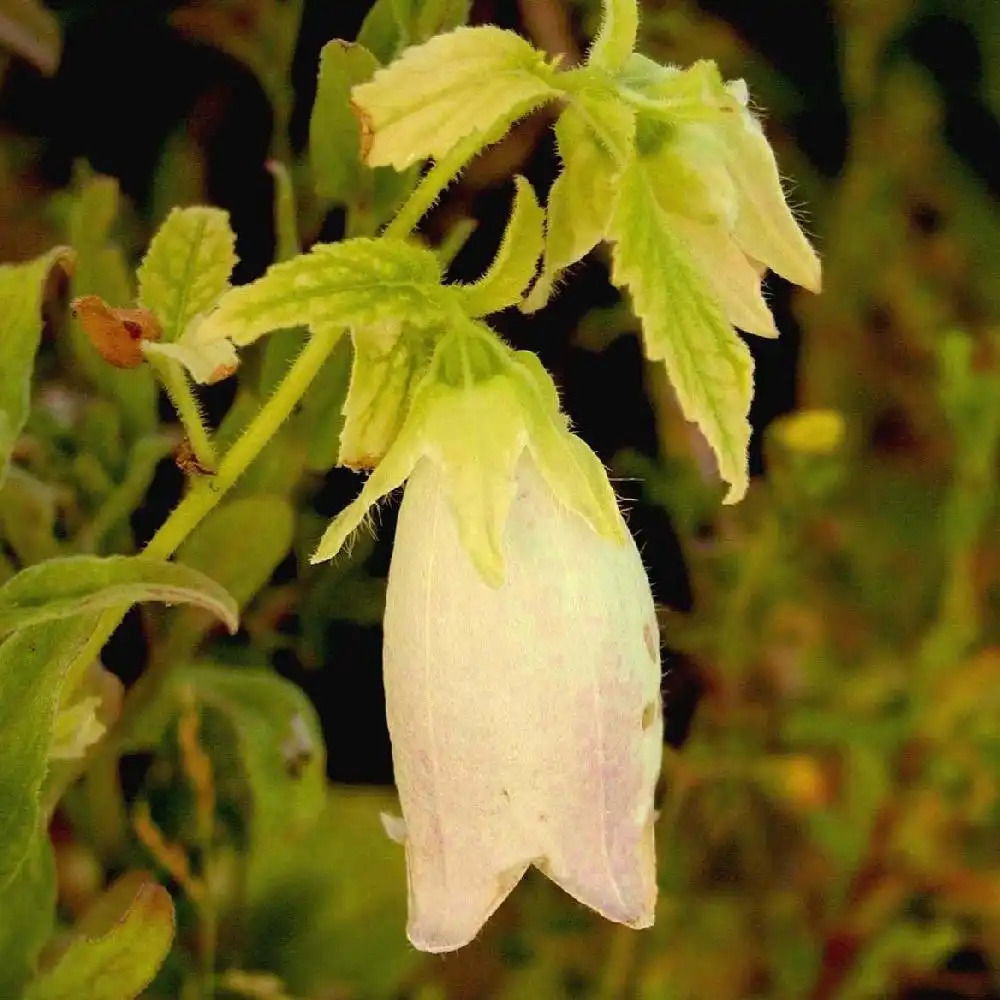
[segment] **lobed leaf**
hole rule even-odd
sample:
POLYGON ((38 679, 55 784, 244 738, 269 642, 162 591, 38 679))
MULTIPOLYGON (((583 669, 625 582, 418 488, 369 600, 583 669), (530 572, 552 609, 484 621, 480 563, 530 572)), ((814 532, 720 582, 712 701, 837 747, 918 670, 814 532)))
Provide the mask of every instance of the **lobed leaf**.
POLYGON ((645 351, 650 360, 663 360, 686 418, 697 423, 716 456, 721 477, 731 485, 724 501, 732 504, 744 496, 748 483, 747 454, 751 429, 747 418, 753 390, 752 359, 748 349, 725 318, 721 306, 691 262, 684 244, 671 229, 668 216, 661 210, 641 163, 634 163, 624 171, 608 234, 615 241, 612 276, 615 283, 630 290, 637 315, 642 320, 645 351))

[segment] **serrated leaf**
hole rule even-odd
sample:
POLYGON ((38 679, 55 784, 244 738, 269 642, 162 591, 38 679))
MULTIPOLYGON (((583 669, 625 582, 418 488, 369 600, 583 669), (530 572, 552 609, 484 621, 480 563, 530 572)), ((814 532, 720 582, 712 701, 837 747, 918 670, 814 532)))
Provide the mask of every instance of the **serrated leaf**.
POLYGON ((378 67, 378 61, 364 46, 336 39, 324 45, 321 55, 316 97, 310 120, 309 152, 315 189, 318 195, 340 204, 349 204, 361 193, 367 169, 362 161, 362 141, 361 124, 351 105, 351 88, 370 79, 378 67))
POLYGON ((56 889, 51 841, 41 829, 32 840, 28 854, 11 883, 0 894, 0 997, 21 997, 24 983, 35 973, 35 966, 41 949, 51 932, 55 921, 56 889))
POLYGON ((123 603, 146 601, 195 604, 213 612, 234 632, 238 626, 238 610, 235 602, 225 589, 204 574, 185 566, 144 556, 118 556, 102 557, 81 555, 48 560, 23 570, 0 587, 0 633, 15 629, 19 630, 75 615, 88 614, 123 603))
POLYGON ((37 0, 4 0, 0 5, 0 45, 15 53, 31 63, 47 76, 54 75, 59 63, 62 44, 58 19, 37 0))
POLYGON ((163 887, 137 875, 126 875, 116 883, 83 919, 84 932, 75 935, 52 967, 41 974, 30 984, 24 994, 24 1000, 78 1000, 81 996, 93 1000, 130 1000, 140 995, 152 980, 168 952, 174 935, 174 912, 171 897, 163 887))
POLYGON ((273 330, 302 326, 331 328, 368 325, 407 318, 414 324, 429 324, 439 320, 446 306, 446 296, 440 288, 440 264, 431 250, 388 239, 355 239, 333 244, 316 244, 310 252, 291 261, 275 264, 253 284, 230 290, 197 331, 201 340, 227 339, 242 346, 273 330))
POLYGON ((0 487, 4 481, 10 454, 28 416, 31 381, 42 328, 41 310, 45 286, 50 271, 57 265, 69 266, 74 258, 69 248, 60 247, 28 263, 17 265, 0 265, 0 487))
POLYGON ((465 311, 474 317, 496 312, 518 303, 534 274, 543 246, 543 231, 544 213, 538 203, 532 188, 525 178, 519 176, 515 178, 516 190, 512 211, 498 253, 486 274, 475 283, 461 288, 465 311))
POLYGON ((650 360, 663 360, 685 416, 699 426, 717 458, 720 474, 730 485, 724 502, 733 503, 741 499, 748 485, 747 453, 751 429, 747 418, 753 390, 752 359, 748 349, 724 317, 721 306, 691 262, 687 249, 670 227, 669 217, 662 211, 640 162, 624 171, 608 234, 615 241, 612 276, 615 283, 630 290, 636 313, 642 321, 645 352, 650 360))
POLYGON ((603 13, 601 25, 588 54, 587 63, 614 73, 624 65, 635 48, 639 19, 638 0, 602 0, 603 13))
POLYGON ((0 773, 0 898, 6 895, 7 887, 18 871, 40 829, 39 795, 46 772, 56 714, 67 669, 91 637, 96 621, 96 616, 88 615, 20 630, 0 644, 0 760, 4 761, 0 773))
POLYGON ((545 248, 542 272, 524 306, 525 311, 531 312, 545 305, 560 272, 583 257, 605 237, 616 191, 616 182, 626 155, 631 149, 635 127, 634 114, 614 98, 598 94, 582 95, 563 111, 555 127, 556 137, 563 168, 550 190, 547 207, 545 248))
POLYGON ((234 237, 226 211, 208 207, 173 208, 155 235, 137 272, 139 284, 139 305, 155 313, 163 328, 163 341, 169 343, 180 339, 194 318, 211 308, 229 287, 229 278, 236 261, 234 237))
MULTIPOLYGON (((119 197, 118 182, 112 177, 84 175, 78 178, 69 214, 67 237, 77 256, 71 288, 75 297, 93 295, 108 303, 123 305, 133 300, 132 274, 121 247, 110 235, 118 215, 119 197)), ((127 434, 134 439, 155 432, 158 422, 157 403, 158 389, 154 374, 145 365, 129 370, 117 369, 103 359, 84 331, 78 319, 73 318, 69 325, 69 335, 61 346, 68 355, 66 363, 76 373, 80 373, 103 396, 112 401, 121 412, 127 434)))
POLYGON ((560 93, 552 82, 553 70, 545 64, 544 56, 518 35, 492 26, 472 28, 459 28, 408 50, 391 65, 378 71, 370 82, 353 88, 353 100, 366 113, 374 134, 366 161, 373 166, 394 166, 399 171, 427 157, 441 158, 472 132, 484 135, 484 141, 495 141, 516 120, 560 93))

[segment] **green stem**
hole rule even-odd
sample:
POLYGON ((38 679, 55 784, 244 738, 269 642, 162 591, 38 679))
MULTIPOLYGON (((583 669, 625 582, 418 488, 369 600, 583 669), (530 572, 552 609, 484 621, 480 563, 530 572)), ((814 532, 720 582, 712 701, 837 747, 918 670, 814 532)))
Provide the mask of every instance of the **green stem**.
POLYGON ((381 235, 387 238, 404 239, 409 235, 440 195, 485 145, 482 133, 476 132, 466 137, 436 163, 424 176, 381 235))
MULTIPOLYGON (((150 541, 144 551, 145 556, 168 559, 200 522, 219 502, 263 449, 300 400, 340 338, 341 330, 330 328, 314 332, 274 393, 221 461, 216 475, 198 480, 150 541)), ((131 605, 123 604, 106 610, 100 615, 91 639, 71 666, 67 675, 67 690, 72 690, 89 663, 98 657, 103 646, 120 622, 131 605)), ((127 699, 122 722, 130 706, 127 699)))
POLYGON ((214 469, 216 464, 216 454, 203 420, 199 405, 193 394, 190 383, 180 366, 171 359, 156 356, 149 354, 148 358, 161 381, 176 411, 190 443, 195 457, 199 464, 207 469, 214 469))

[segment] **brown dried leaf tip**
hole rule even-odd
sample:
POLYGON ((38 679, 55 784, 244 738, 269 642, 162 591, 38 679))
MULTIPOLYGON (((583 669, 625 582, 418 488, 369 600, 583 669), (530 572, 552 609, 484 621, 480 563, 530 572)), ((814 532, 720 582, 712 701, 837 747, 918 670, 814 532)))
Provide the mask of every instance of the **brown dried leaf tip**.
POLYGON ((160 340, 162 329, 154 314, 146 309, 111 308, 97 295, 86 295, 74 299, 71 304, 72 311, 92 344, 106 361, 119 368, 136 368, 145 360, 140 343, 144 340, 155 341, 160 340))

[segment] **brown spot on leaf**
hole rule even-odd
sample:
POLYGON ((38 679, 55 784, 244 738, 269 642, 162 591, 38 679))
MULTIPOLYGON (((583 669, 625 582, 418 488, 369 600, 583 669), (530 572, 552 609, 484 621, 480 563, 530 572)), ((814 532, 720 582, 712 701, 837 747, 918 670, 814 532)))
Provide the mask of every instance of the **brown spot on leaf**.
POLYGON ((646 731, 656 720, 660 704, 656 701, 651 701, 644 706, 641 721, 642 729, 646 731))

